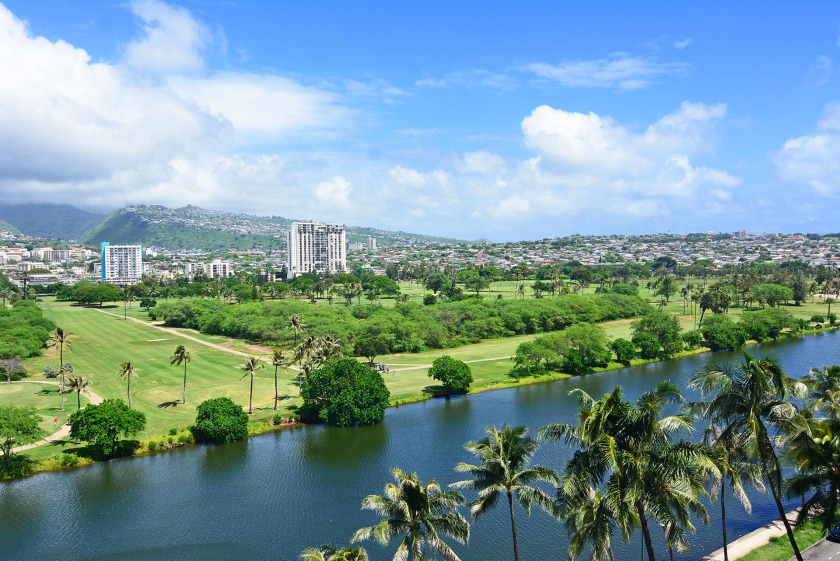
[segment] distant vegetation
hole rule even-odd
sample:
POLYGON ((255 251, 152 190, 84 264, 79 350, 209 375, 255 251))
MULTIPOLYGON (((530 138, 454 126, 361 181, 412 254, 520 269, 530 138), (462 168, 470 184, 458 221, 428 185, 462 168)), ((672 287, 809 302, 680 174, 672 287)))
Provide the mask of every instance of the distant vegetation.
POLYGON ((206 333, 256 340, 273 341, 289 346, 293 344, 294 332, 288 328, 287 317, 301 315, 311 335, 333 334, 346 346, 364 338, 376 338, 387 343, 388 352, 418 352, 427 348, 447 348, 502 337, 559 330, 581 322, 595 323, 637 317, 651 312, 653 308, 640 297, 606 293, 583 295, 567 295, 562 298, 531 300, 487 300, 470 298, 457 302, 449 302, 426 306, 413 303, 401 303, 388 307, 373 304, 352 306, 315 306, 299 301, 251 302, 229 307, 216 300, 198 299, 159 304, 148 313, 154 319, 164 321, 166 326, 194 328, 206 333))
POLYGON ((105 219, 106 215, 82 210, 66 204, 55 204, 43 203, 41 204, 28 204, 12 205, 0 204, 0 219, 8 223, 25 235, 47 238, 72 239, 80 239, 84 233, 95 227, 105 219))
POLYGON ((37 355, 50 337, 50 333, 57 328, 55 323, 43 316, 42 312, 32 300, 20 300, 10 308, 0 307, 0 359, 27 358, 37 355))

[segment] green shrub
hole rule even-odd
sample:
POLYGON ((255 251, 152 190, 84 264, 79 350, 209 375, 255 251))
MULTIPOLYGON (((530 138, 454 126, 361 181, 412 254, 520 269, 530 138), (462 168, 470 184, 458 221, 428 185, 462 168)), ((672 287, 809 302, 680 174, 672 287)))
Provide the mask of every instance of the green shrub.
POLYGON ((169 431, 168 435, 177 435, 178 431, 179 430, 175 428, 171 428, 169 431))
POLYGON ((69 467, 77 465, 79 462, 79 458, 76 454, 72 453, 61 453, 59 462, 62 467, 69 467))
POLYGON ((611 343, 611 348, 615 354, 618 361, 626 364, 636 357, 636 347, 632 342, 622 338, 618 338, 611 343))
POLYGON ((814 315, 810 318, 810 322, 815 323, 824 323, 825 321, 825 317, 821 315, 814 315))
POLYGON ((831 326, 835 325, 837 317, 835 313, 831 313, 827 314, 826 316, 831 326))
POLYGON ((248 438, 248 416, 240 405, 235 404, 230 398, 222 397, 206 400, 197 407, 196 423, 190 429, 196 441, 203 442, 221 443, 238 441, 248 438))
POLYGON ((448 355, 443 355, 435 360, 432 366, 428 371, 428 376, 443 383, 444 395, 460 394, 464 394, 469 391, 469 387, 473 380, 470 367, 462 361, 453 358, 448 355))
POLYGON ((173 436, 169 436, 167 439, 168 444, 173 445, 175 441, 175 439, 173 436))
POLYGON ((427 306, 429 306, 437 304, 437 299, 436 295, 432 294, 428 294, 424 296, 423 300, 423 304, 427 306))
POLYGON ((147 447, 149 451, 154 451, 157 449, 158 445, 157 441, 151 440, 153 441, 148 442, 147 447))
POLYGON ((278 426, 282 424, 283 423, 283 419, 281 415, 278 414, 273 417, 273 422, 275 426, 278 426))

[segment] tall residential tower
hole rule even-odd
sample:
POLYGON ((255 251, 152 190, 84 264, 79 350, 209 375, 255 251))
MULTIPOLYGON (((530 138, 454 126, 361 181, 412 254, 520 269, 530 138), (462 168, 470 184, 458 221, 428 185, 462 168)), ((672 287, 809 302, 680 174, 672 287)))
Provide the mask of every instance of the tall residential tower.
POLYGON ((140 281, 143 272, 142 255, 142 245, 112 245, 108 242, 101 242, 101 281, 122 286, 134 284, 140 281))
POLYGON ((314 272, 318 273, 339 272, 346 270, 346 237, 343 224, 328 224, 317 221, 310 222, 293 222, 288 234, 288 278, 293 278, 303 273, 314 272))

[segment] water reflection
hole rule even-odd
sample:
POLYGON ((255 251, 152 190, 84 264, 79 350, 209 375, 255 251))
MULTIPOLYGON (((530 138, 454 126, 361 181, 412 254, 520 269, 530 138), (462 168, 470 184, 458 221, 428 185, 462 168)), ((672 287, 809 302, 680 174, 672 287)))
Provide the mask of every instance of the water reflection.
POLYGON ((323 465, 342 467, 349 467, 358 465, 362 460, 370 460, 372 456, 381 455, 388 441, 388 432, 387 423, 379 423, 374 425, 362 427, 311 427, 302 434, 303 441, 302 448, 305 459, 323 465))

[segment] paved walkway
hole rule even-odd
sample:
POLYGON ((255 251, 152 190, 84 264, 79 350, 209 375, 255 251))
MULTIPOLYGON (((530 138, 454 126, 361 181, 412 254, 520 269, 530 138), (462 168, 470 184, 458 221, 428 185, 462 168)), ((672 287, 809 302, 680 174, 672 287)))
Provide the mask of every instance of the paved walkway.
MULTIPOLYGON (((62 423, 61 429, 40 441, 22 446, 17 447, 12 449, 12 453, 16 453, 37 447, 42 445, 59 441, 68 436, 70 432, 70 427, 62 423)), ((90 400, 91 404, 96 405, 102 403, 103 399, 98 395, 85 389, 82 393, 90 400)), ((36 383, 60 386, 60 382, 28 380, 20 380, 13 382, 14 384, 21 383, 36 383)))
MULTIPOLYGON (((755 549, 768 543, 771 537, 784 536, 786 532, 783 521, 779 518, 744 536, 728 544, 728 556, 730 561, 736 560, 755 549)), ((722 561, 724 557, 722 548, 700 559, 700 561, 722 561)), ((792 527, 794 525, 799 508, 785 514, 792 527)))

